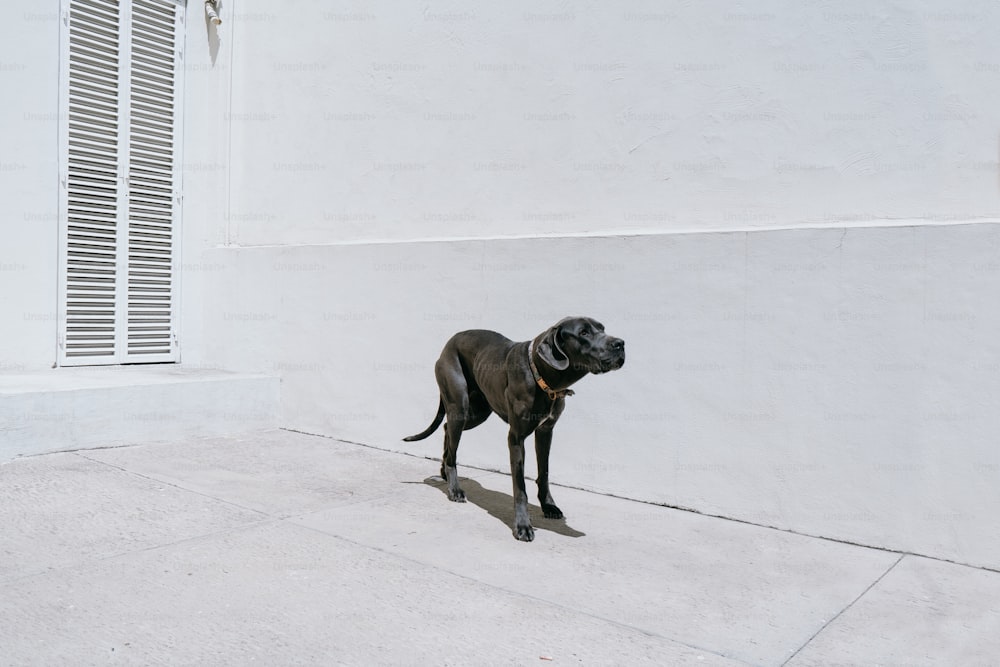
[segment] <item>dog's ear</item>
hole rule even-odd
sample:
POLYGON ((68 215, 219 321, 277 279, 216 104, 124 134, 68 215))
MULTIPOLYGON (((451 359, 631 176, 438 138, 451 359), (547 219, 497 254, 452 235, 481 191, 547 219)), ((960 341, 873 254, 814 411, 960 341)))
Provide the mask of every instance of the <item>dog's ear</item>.
POLYGON ((566 321, 564 320, 549 329, 543 336, 537 346, 538 353, 542 360, 554 369, 562 371, 567 369, 569 365, 569 359, 560 345, 562 324, 566 321))

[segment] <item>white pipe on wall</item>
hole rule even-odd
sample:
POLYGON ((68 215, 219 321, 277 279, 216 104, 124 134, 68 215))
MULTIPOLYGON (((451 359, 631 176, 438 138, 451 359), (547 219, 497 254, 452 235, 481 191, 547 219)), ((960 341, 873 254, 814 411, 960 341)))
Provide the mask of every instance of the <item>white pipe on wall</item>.
POLYGON ((217 26, 221 25, 222 21, 218 13, 218 7, 217 0, 205 0, 205 11, 212 23, 217 26))

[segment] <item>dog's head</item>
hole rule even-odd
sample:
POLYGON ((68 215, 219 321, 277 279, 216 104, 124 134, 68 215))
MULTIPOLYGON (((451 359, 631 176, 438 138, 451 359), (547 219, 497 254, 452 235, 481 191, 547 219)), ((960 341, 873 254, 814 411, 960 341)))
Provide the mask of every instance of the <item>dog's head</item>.
POLYGON ((563 319, 539 337, 537 347, 539 356, 549 365, 556 370, 571 369, 598 374, 620 369, 625 363, 624 340, 606 334, 603 325, 592 318, 582 317, 569 317, 563 319))

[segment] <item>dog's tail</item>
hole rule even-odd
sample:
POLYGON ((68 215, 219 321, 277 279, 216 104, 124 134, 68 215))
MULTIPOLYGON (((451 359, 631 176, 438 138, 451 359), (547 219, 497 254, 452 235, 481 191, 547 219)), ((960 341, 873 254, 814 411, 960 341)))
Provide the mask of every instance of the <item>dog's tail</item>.
POLYGON ((442 399, 439 399, 439 404, 438 411, 431 425, 421 433, 403 438, 403 440, 408 442, 417 441, 424 439, 431 435, 441 424, 445 415, 445 407, 442 399))

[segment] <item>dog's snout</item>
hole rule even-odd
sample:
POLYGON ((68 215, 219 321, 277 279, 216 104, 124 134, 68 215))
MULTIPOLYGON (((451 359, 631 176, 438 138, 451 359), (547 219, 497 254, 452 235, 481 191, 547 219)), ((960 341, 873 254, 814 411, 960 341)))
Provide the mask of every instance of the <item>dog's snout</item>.
POLYGON ((612 368, 619 368, 623 367, 625 360, 625 350, 624 352, 625 342, 621 339, 615 338, 610 341, 609 346, 612 358, 612 368))

